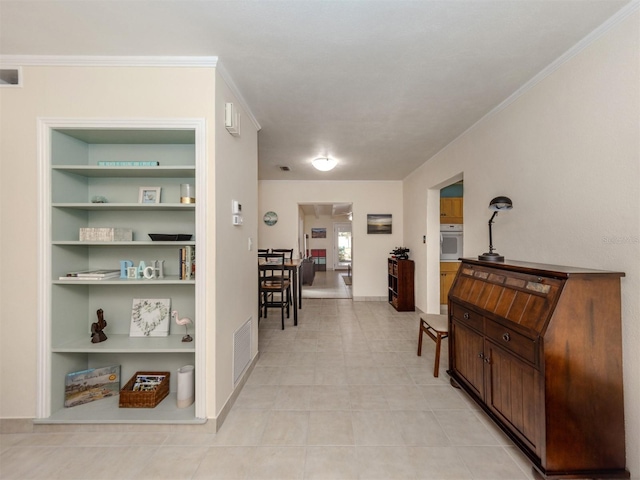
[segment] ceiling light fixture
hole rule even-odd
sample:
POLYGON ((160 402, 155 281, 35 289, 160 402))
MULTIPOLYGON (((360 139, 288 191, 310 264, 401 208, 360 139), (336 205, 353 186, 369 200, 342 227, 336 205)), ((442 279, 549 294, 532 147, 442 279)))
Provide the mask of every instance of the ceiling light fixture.
POLYGON ((324 157, 320 157, 312 160, 312 164, 317 170, 324 171, 328 171, 333 169, 337 164, 337 160, 332 158, 324 157))

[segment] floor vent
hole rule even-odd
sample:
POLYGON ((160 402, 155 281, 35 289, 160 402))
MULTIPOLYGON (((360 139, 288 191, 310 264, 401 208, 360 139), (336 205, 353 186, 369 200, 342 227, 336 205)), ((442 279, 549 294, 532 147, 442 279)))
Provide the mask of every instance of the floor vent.
POLYGON ((251 358, 251 316, 234 334, 234 355, 233 370, 234 386, 237 384, 246 368, 250 364, 251 358))

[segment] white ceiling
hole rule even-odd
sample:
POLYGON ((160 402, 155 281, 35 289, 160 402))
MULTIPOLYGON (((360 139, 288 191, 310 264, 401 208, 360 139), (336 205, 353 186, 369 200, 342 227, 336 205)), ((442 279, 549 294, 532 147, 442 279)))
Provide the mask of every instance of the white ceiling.
POLYGON ((218 56, 262 127, 259 137, 259 179, 401 180, 627 4, 630 0, 326 0, 251 1, 247 0, 61 1, 0 0, 0 55, 218 56), (331 172, 316 172, 309 163, 315 156, 335 156, 341 163, 331 172), (290 166, 291 172, 281 172, 280 165, 290 166))

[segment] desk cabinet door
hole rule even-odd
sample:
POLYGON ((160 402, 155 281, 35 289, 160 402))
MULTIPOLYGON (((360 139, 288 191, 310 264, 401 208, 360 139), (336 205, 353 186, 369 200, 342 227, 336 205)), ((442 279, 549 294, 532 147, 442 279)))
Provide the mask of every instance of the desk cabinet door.
POLYGON ((511 354, 487 340, 485 344, 486 386, 486 404, 501 420, 514 433, 526 443, 531 450, 540 456, 540 438, 541 434, 538 430, 541 423, 539 406, 541 405, 540 396, 541 391, 539 373, 535 368, 519 360, 511 354))
POLYGON ((474 392, 480 399, 484 399, 484 358, 483 345, 484 341, 482 336, 458 322, 455 318, 452 322, 452 334, 450 338, 454 339, 453 347, 453 370, 472 388, 474 392))

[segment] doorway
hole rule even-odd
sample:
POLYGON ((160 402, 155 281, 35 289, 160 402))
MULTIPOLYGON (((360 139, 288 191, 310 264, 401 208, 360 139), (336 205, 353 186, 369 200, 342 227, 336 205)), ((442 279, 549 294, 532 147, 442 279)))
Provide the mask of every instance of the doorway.
POLYGON ((302 298, 352 298, 351 287, 351 271, 353 251, 351 222, 352 208, 352 203, 300 203, 299 208, 300 213, 299 230, 299 237, 305 240, 304 251, 304 256, 311 259, 314 266, 313 279, 302 284, 302 298))
POLYGON ((440 313, 447 313, 448 294, 457 273, 460 263, 458 259, 463 256, 463 183, 463 179, 444 187, 440 191, 440 269, 440 313))
POLYGON ((348 270, 350 273, 352 260, 352 235, 351 222, 343 222, 339 223, 334 223, 334 270, 348 270))

